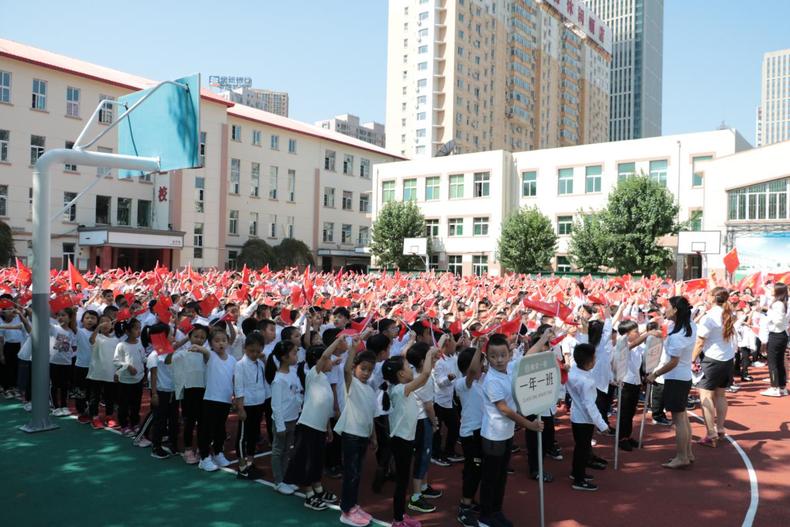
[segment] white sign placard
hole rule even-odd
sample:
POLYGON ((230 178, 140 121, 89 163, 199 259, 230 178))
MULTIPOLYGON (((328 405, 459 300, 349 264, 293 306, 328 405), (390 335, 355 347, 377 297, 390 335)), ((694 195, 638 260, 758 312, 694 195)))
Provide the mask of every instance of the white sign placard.
POLYGON ((622 383, 628 372, 628 367, 630 351, 630 348, 627 335, 623 335, 618 337, 615 349, 612 354, 612 371, 615 382, 622 383))
POLYGON ((525 416, 530 415, 539 415, 554 405, 558 400, 561 382, 561 376, 556 357, 552 351, 544 352, 526 355, 517 364, 513 373, 513 395, 521 414, 525 416))
POLYGON ((645 370, 647 374, 649 374, 656 370, 660 361, 663 345, 662 339, 651 336, 646 341, 646 348, 643 356, 644 358, 645 370))

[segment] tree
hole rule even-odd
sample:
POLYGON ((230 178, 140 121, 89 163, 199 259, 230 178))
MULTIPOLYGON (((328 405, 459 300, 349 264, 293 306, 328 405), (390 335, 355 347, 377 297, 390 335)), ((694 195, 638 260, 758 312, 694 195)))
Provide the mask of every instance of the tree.
POLYGON ((403 242, 405 238, 425 237, 425 223, 424 218, 419 209, 413 202, 401 202, 393 201, 384 205, 374 223, 372 229, 370 249, 381 267, 396 267, 402 269, 424 269, 424 263, 419 256, 403 256, 403 242))
POLYGON ((311 251, 307 245, 302 241, 291 238, 286 238, 278 245, 272 249, 276 260, 276 268, 280 269, 290 267, 305 267, 308 265, 315 267, 315 262, 311 251))
POLYGON ((275 252, 270 245, 263 240, 259 239, 249 239, 243 246, 237 258, 237 267, 242 268, 245 264, 250 268, 256 269, 266 265, 277 266, 277 260, 275 252))
POLYGON ((569 245, 569 257, 575 268, 587 273, 598 273, 602 268, 611 267, 612 246, 605 222, 604 211, 580 213, 580 218, 574 222, 569 245))
POLYGON ((679 209, 672 195, 665 186, 643 175, 629 178, 619 183, 609 196, 607 208, 603 212, 604 223, 609 234, 612 266, 620 273, 640 272, 646 275, 663 273, 673 260, 672 251, 657 245, 657 238, 670 234, 676 234, 681 227, 676 221, 679 209))
POLYGON ((0 265, 4 266, 10 264, 11 259, 15 256, 15 252, 12 232, 11 229, 7 223, 0 221, 0 265))
POLYGON ((519 273, 531 273, 549 270, 551 266, 551 259, 554 255, 557 242, 557 238, 550 220, 537 209, 524 207, 514 214, 508 217, 504 223, 498 245, 499 260, 506 269, 519 273))

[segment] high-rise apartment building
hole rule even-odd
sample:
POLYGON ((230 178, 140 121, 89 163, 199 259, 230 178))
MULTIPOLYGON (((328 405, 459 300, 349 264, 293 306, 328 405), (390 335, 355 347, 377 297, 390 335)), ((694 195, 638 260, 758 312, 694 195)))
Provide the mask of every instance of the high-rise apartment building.
POLYGON ((657 136, 661 134, 662 110, 663 15, 664 0, 585 0, 591 9, 605 22, 611 31, 612 47, 609 140, 614 141, 657 136))
POLYGON ((219 95, 226 100, 286 117, 288 117, 289 97, 287 92, 272 91, 272 90, 242 87, 234 89, 221 91, 219 95))
POLYGON ((348 114, 344 114, 333 117, 333 118, 315 122, 315 125, 328 130, 332 130, 384 148, 385 140, 385 127, 382 123, 373 122, 361 123, 358 116, 348 114))
POLYGON ((758 112, 757 135, 757 146, 767 145, 783 141, 790 140, 790 48, 766 53, 763 57, 761 83, 761 103, 758 112))
POLYGON ((501 149, 516 151, 605 141, 608 137, 610 38, 608 27, 580 0, 390 0, 388 20, 388 67, 386 120, 388 149, 409 156, 432 156, 449 150, 444 146, 451 142, 455 153, 501 149))

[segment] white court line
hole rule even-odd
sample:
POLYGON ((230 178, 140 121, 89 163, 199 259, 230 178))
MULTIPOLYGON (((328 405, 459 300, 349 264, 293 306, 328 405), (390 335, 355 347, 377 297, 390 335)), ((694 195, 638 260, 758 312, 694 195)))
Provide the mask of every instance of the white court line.
MULTIPOLYGON (((735 448, 742 460, 748 472, 750 485, 750 503, 741 527, 752 527, 756 514, 759 502, 759 492, 757 474, 748 456, 735 439, 728 434, 724 436, 735 448)), ((704 419, 693 412, 688 412, 691 416, 704 423, 704 419)))

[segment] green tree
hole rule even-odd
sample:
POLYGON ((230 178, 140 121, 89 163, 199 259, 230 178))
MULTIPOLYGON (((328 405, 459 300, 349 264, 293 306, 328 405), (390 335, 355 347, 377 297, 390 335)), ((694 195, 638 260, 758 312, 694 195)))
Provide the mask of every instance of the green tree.
POLYGON ((403 256, 403 242, 405 238, 425 237, 425 224, 424 217, 414 202, 403 202, 393 201, 384 205, 373 224, 372 229, 370 248, 381 268, 394 267, 402 269, 424 269, 424 263, 419 256, 403 256))
POLYGON ((603 210, 598 212, 580 213, 580 218, 574 222, 569 245, 569 257, 575 268, 587 273, 598 273, 602 268, 611 267, 612 245, 606 225, 603 210))
POLYGON ((499 260, 506 269, 519 273, 531 273, 549 270, 551 259, 554 255, 557 242, 557 238, 550 220, 537 209, 525 207, 507 218, 503 225, 498 245, 499 260))
POLYGON ((301 267, 306 267, 308 264, 315 268, 315 262, 311 251, 307 245, 302 241, 291 238, 287 238, 272 249, 276 260, 276 268, 301 267))
POLYGON ((277 257, 275 252, 270 245, 263 240, 259 239, 249 239, 243 246, 237 258, 236 268, 241 268, 246 264, 248 268, 256 269, 264 266, 268 264, 271 268, 277 266, 277 257))
POLYGON ((619 183, 609 196, 606 210, 602 213, 611 248, 612 266, 620 273, 629 273, 640 272, 647 275, 663 273, 673 260, 671 250, 657 245, 658 238, 670 234, 676 234, 681 227, 676 221, 679 209, 672 195, 665 186, 643 175, 629 178, 619 183))
POLYGON ((0 220, 0 266, 4 266, 10 264, 11 259, 15 256, 15 252, 13 238, 11 229, 8 224, 0 220))

